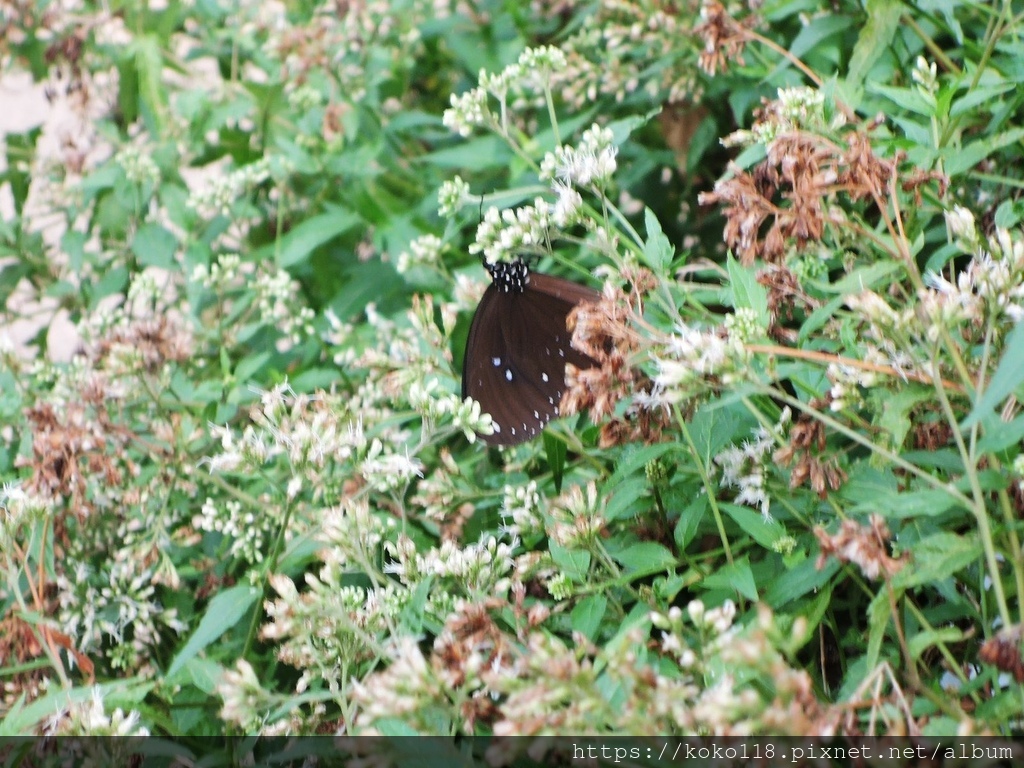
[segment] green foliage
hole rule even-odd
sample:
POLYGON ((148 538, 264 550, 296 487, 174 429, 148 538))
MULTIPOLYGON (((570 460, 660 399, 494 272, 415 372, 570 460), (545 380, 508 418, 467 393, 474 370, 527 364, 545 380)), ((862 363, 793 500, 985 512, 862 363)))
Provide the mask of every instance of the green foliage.
POLYGON ((11 205, 0 228, 0 298, 15 339, 0 347, 0 660, 6 695, 0 733, 161 734, 756 734, 1019 732, 1024 712, 1021 653, 1022 363, 1024 288, 1019 27, 1008 6, 777 2, 753 12, 646 1, 569 3, 563 13, 527 13, 521 3, 476 2, 472 19, 428 0, 344 4, 143 4, 24 14, 0 50, 50 94, 54 109, 44 125, 6 137, 0 182, 11 205), (461 394, 461 357, 487 260, 530 257, 532 268, 604 287, 603 300, 576 312, 574 340, 599 366, 571 375, 560 419, 539 440, 499 450, 481 444, 491 419, 461 394))

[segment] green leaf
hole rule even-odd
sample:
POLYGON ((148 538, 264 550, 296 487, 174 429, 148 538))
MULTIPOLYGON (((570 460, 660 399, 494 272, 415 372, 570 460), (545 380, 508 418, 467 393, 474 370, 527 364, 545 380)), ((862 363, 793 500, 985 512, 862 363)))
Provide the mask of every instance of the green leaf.
POLYGON ((892 585, 903 589, 931 583, 949 577, 970 565, 982 556, 981 544, 976 537, 968 537, 946 532, 941 532, 922 539, 911 547, 913 558, 912 565, 905 566, 893 576, 892 585))
POLYGON ((829 293, 837 293, 843 296, 854 294, 859 294, 882 284, 891 284, 898 277, 893 273, 902 273, 904 269, 902 263, 892 260, 882 260, 866 266, 857 268, 842 278, 831 283, 822 281, 811 281, 811 285, 815 288, 829 293))
POLYGON ((748 558, 744 557, 720 568, 700 582, 700 586, 705 589, 721 589, 738 592, 742 596, 754 603, 758 600, 757 587, 748 558))
POLYGON ((131 249, 142 266, 152 266, 168 269, 174 267, 174 255, 178 246, 178 242, 173 233, 162 226, 154 223, 144 223, 137 230, 131 244, 131 249))
POLYGON ((653 542, 642 542, 628 547, 621 551, 612 553, 612 558, 621 564, 630 572, 653 573, 674 567, 677 563, 677 558, 663 545, 653 542))
MULTIPOLYGON (((807 24, 801 26, 800 30, 790 45, 790 53, 797 58, 801 58, 808 52, 819 47, 821 43, 831 37, 847 33, 850 28, 850 19, 841 14, 824 14, 810 19, 807 24)), ((777 72, 790 66, 789 58, 784 58, 776 68, 777 72)))
POLYGON ((276 265, 286 269, 307 259, 314 250, 360 223, 360 219, 353 213, 339 207, 332 207, 327 212, 304 221, 280 238, 276 265))
POLYGON ((829 559, 823 568, 818 569, 814 558, 808 558, 784 572, 768 586, 763 601, 772 608, 778 610, 790 602, 808 593, 821 588, 832 578, 841 566, 836 559, 829 559))
POLYGON ((212 598, 197 628, 173 661, 167 672, 167 676, 171 677, 187 662, 237 624, 260 598, 261 590, 245 584, 234 586, 220 592, 212 598))
POLYGON ((777 520, 766 520, 762 514, 750 508, 730 503, 722 503, 720 507, 737 525, 763 548, 774 551, 774 544, 787 533, 785 529, 777 520))
POLYGON ((543 440, 547 461, 552 473, 552 477, 555 487, 556 493, 560 493, 563 479, 566 462, 567 448, 565 442, 545 430, 543 433, 543 440))
POLYGON ((457 171, 463 174, 494 168, 503 167, 507 170, 512 157, 512 152, 506 143, 495 136, 486 136, 461 143, 456 146, 438 150, 422 157, 421 160, 442 169, 457 171))
POLYGON ((965 431, 994 410, 1013 392, 1024 382, 1024 323, 1017 323, 1007 337, 1001 358, 987 388, 981 393, 968 417, 960 425, 961 430, 965 431))
POLYGON ((891 595, 891 590, 883 585, 880 590, 871 601, 867 609, 869 629, 869 633, 866 658, 867 669, 874 669, 878 662, 882 643, 891 614, 890 596, 896 605, 902 596, 902 589, 891 595))
POLYGON ((709 506, 706 494, 696 494, 690 503, 683 508, 674 530, 674 540, 678 551, 684 551, 696 535, 703 518, 709 506))
POLYGON ((942 153, 945 160, 945 169, 948 176, 956 176, 971 169, 997 151, 1018 144, 1024 137, 1024 128, 1015 128, 998 134, 990 135, 972 142, 960 148, 949 148, 942 153))
POLYGON ((1001 95, 1015 89, 1016 85, 1008 82, 1001 82, 982 86, 977 86, 971 89, 962 97, 954 100, 950 109, 950 117, 957 117, 961 115, 970 114, 980 105, 985 105, 991 102, 1001 95))
POLYGON ((847 80, 851 85, 859 86, 868 72, 878 61, 880 56, 889 48, 898 29, 903 6, 899 0, 867 0, 866 6, 867 20, 862 26, 852 53, 848 69, 847 80))
POLYGON ((155 135, 163 135, 165 118, 167 114, 166 89, 163 85, 163 60, 160 43, 157 37, 151 34, 145 34, 135 38, 128 48, 134 53, 138 82, 139 104, 143 116, 150 125, 155 135))
POLYGON ((755 269, 743 267, 730 253, 727 262, 729 277, 729 283, 732 289, 734 309, 747 308, 755 311, 759 322, 766 330, 769 324, 768 299, 767 292, 764 286, 757 282, 757 273, 755 269))
MULTIPOLYGON (((255 374, 262 370, 271 356, 269 352, 261 352, 248 356, 239 361, 234 370, 234 376, 241 385, 253 379, 255 374)), ((255 378, 259 379, 264 378, 256 375, 255 378)))
POLYGON ((195 657, 184 665, 183 669, 196 688, 211 696, 215 695, 216 687, 220 682, 224 673, 224 667, 213 660, 195 657))
POLYGON ((27 199, 32 178, 31 171, 35 154, 37 141, 41 133, 41 129, 37 127, 23 133, 10 133, 5 135, 5 144, 6 168, 0 175, 0 186, 5 179, 10 184, 10 188, 13 198, 15 212, 20 215, 27 199))
POLYGON ((651 269, 660 274, 664 272, 671 262, 674 255, 674 249, 662 230, 659 220, 650 208, 645 208, 645 227, 647 235, 647 239, 644 245, 642 256, 645 262, 651 269))
POLYGON ((598 594, 592 594, 582 599, 574 608, 571 615, 571 621, 574 631, 579 632, 593 642, 597 642, 597 634, 607 609, 608 601, 605 596, 598 594))
POLYGON ((584 550, 570 550, 552 541, 549 545, 549 551, 553 561, 569 578, 578 583, 584 581, 589 570, 591 559, 590 553, 584 550))
POLYGON ((637 476, 617 483, 613 486, 609 485, 610 490, 607 499, 604 512, 606 519, 610 521, 631 517, 649 502, 640 500, 645 496, 649 489, 649 483, 645 477, 637 476))
POLYGON ((940 515, 955 507, 959 504, 950 493, 941 490, 930 488, 920 490, 900 493, 894 504, 887 504, 880 507, 884 517, 888 519, 903 519, 915 517, 924 517, 940 515))
POLYGON ((908 639, 908 649, 912 658, 916 660, 927 650, 942 643, 960 643, 964 638, 964 632, 956 627, 948 626, 936 629, 925 630, 915 634, 908 639))
POLYGON ((916 88, 908 88, 887 86, 876 82, 865 82, 865 88, 868 92, 877 94, 885 97, 898 107, 925 117, 931 117, 935 110, 935 106, 922 96, 916 88))
POLYGON ((666 442, 638 448, 634 446, 629 446, 625 448, 617 460, 615 470, 605 483, 606 488, 616 489, 619 483, 642 467, 646 466, 649 462, 662 456, 671 451, 680 448, 675 444, 666 442))
POLYGON ((612 144, 615 146, 621 146, 629 137, 633 132, 647 124, 663 110, 660 106, 642 115, 634 115, 609 122, 606 127, 612 132, 612 144))
POLYGON ((887 391, 883 394, 878 394, 881 401, 881 411, 878 421, 878 426, 887 431, 891 437, 890 444, 892 448, 897 449, 901 448, 912 426, 910 415, 916 406, 924 402, 932 402, 935 396, 933 389, 922 386, 910 386, 895 392, 887 391))
POLYGON ((1008 423, 1003 422, 998 417, 992 416, 984 420, 985 431, 983 437, 977 442, 977 449, 978 453, 1000 452, 1018 444, 1024 439, 1024 414, 1021 414, 1008 423))

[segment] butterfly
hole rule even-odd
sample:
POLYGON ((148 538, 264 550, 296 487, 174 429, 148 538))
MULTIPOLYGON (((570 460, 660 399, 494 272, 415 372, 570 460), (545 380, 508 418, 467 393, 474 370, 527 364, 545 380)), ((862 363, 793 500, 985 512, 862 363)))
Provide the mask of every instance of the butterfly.
POLYGON ((481 436, 487 444, 501 446, 515 445, 535 437, 551 419, 559 416, 559 404, 566 386, 566 363, 582 369, 598 366, 596 361, 571 346, 566 323, 568 314, 580 303, 599 301, 602 295, 592 289, 565 279, 531 272, 523 258, 508 262, 484 263, 492 281, 486 290, 475 312, 468 335, 463 365, 462 396, 474 398, 492 418, 495 433, 481 436))

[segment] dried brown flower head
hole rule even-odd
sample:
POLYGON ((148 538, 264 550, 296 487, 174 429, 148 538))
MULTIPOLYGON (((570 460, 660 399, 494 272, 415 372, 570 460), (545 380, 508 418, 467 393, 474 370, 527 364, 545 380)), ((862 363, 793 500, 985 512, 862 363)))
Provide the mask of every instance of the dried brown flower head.
POLYGON ((1017 683, 1024 683, 1024 656, 1022 656, 1022 641, 1024 641, 1024 625, 1018 624, 1002 630, 994 637, 985 641, 979 650, 979 659, 983 662, 994 666, 1002 671, 1011 673, 1017 683))
MULTIPOLYGON (((795 421, 789 432, 789 440, 784 446, 774 453, 773 457, 780 466, 794 465, 790 479, 790 488, 796 488, 807 483, 820 498, 825 498, 828 490, 836 490, 845 482, 847 475, 839 466, 837 457, 824 459, 818 455, 826 449, 826 437, 824 423, 809 414, 803 413, 795 421)), ((817 408, 828 407, 827 399, 811 401, 811 406, 817 408)))
POLYGON ((792 320, 794 307, 799 305, 810 310, 817 309, 822 303, 805 293, 796 274, 786 267, 779 265, 769 265, 757 274, 757 282, 766 288, 768 296, 769 324, 768 332, 771 337, 781 342, 794 342, 798 335, 796 330, 788 328, 781 324, 779 320, 792 320))
POLYGON ((817 527, 814 531, 821 547, 816 566, 819 570, 823 568, 829 556, 835 556, 842 562, 849 562, 859 566, 863 574, 868 578, 874 580, 880 577, 887 579, 896 574, 907 561, 907 553, 896 560, 887 554, 887 544, 890 538, 890 533, 883 518, 874 514, 870 518, 870 527, 865 527, 852 520, 844 520, 837 535, 831 536, 821 527, 817 527))
POLYGON ((190 334, 179 324, 171 321, 165 314, 131 320, 127 324, 115 326, 98 343, 94 352, 98 362, 113 355, 137 357, 145 371, 155 374, 167 362, 183 363, 190 358, 192 349, 190 334))
POLYGON ((713 0, 704 5, 701 10, 702 23, 694 28, 693 33, 704 41, 704 46, 699 58, 699 67, 709 75, 714 76, 720 69, 725 70, 731 59, 740 65, 744 64, 742 56, 743 50, 749 38, 747 29, 739 22, 732 18, 721 3, 713 0))
MULTIPOLYGON (((615 285, 607 284, 601 301, 581 304, 569 315, 568 322, 573 334, 573 345, 598 362, 600 366, 582 370, 568 364, 566 375, 567 387, 559 408, 563 414, 573 414, 588 408, 592 422, 599 423, 613 414, 618 402, 651 385, 645 376, 629 364, 629 357, 639 350, 639 336, 631 327, 631 321, 642 314, 642 296, 655 285, 654 276, 646 269, 636 267, 622 271, 629 288, 628 295, 615 285)), ((660 433, 660 413, 631 407, 628 419, 616 419, 602 428, 601 445, 606 447, 630 440, 656 441, 660 433)))

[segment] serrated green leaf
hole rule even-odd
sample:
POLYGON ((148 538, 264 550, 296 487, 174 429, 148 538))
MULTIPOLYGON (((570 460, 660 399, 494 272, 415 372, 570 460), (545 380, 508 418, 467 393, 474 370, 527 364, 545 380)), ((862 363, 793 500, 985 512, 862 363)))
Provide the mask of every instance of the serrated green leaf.
POLYGON ((911 657, 916 660, 927 650, 937 645, 945 643, 957 643, 963 640, 964 634, 962 630, 956 627, 949 626, 936 629, 925 630, 917 633, 908 638, 907 646, 911 657))
POLYGON ((861 27, 848 67, 847 81, 854 86, 859 86, 868 72, 877 62, 881 54, 890 46, 899 27, 899 23, 903 10, 903 4, 897 0, 867 0, 865 8, 867 20, 861 27))
MULTIPOLYGON (((869 631, 866 659, 866 666, 870 669, 874 669, 877 665, 883 640, 891 616, 890 590, 883 585, 879 592, 875 594, 868 607, 867 611, 869 631)), ((902 595, 901 589, 891 599, 897 603, 902 595)))
POLYGON ((698 494, 682 510, 674 530, 674 540, 678 551, 684 551, 696 535, 702 520, 707 511, 709 504, 706 495, 698 494))
POLYGON ((887 98, 896 106, 922 116, 931 117, 935 110, 935 106, 925 99, 916 88, 909 88, 889 86, 874 82, 866 82, 864 87, 867 91, 887 98))
POLYGON ((334 207, 329 211, 302 222, 280 239, 277 257, 277 265, 282 268, 287 268, 306 260, 315 249, 359 224, 361 219, 353 213, 338 207, 334 207))
POLYGON ((1004 400, 1024 382, 1024 323, 1017 323, 1008 335, 999 363, 987 387, 976 401, 970 414, 960 425, 961 430, 967 430, 1002 404, 1004 400))
POLYGON ((912 566, 906 566, 896 573, 892 580, 893 586, 903 589, 934 582, 949 577, 970 565, 982 556, 981 544, 976 537, 967 537, 948 532, 939 532, 919 541, 910 549, 913 557, 912 566))
POLYGON ((891 438, 891 447, 897 450, 902 447, 907 435, 912 427, 910 416, 916 406, 924 402, 934 401, 934 390, 921 386, 911 386, 899 390, 895 392, 887 391, 883 395, 879 395, 881 402, 881 412, 878 419, 878 426, 888 432, 891 438))
POLYGON ((815 559, 809 558, 784 572, 768 586, 767 590, 762 599, 771 607, 777 610, 808 593, 821 588, 833 577, 840 567, 839 563, 834 559, 828 560, 823 568, 818 569, 815 559))
POLYGON ((730 254, 727 261, 727 267, 729 275, 729 283, 732 289, 734 309, 747 308, 755 311, 759 322, 763 328, 767 329, 769 322, 767 289, 757 281, 757 274, 754 269, 744 267, 730 254))
POLYGON ((653 542, 642 542, 630 546, 621 551, 612 553, 613 558, 631 572, 653 573, 674 567, 677 563, 677 558, 663 545, 653 542))
POLYGON ((567 452, 566 444, 563 440, 559 439, 545 430, 543 433, 543 442, 548 465, 551 470, 556 493, 560 493, 564 474, 567 452))
POLYGON ((606 500, 604 515, 610 521, 630 517, 638 505, 638 501, 649 491, 649 483, 645 477, 638 476, 621 481, 608 487, 613 488, 606 500))
POLYGON ((590 553, 584 550, 570 550, 552 541, 549 545, 549 551, 553 561, 569 578, 578 583, 584 581, 589 570, 591 559, 590 553))
POLYGON ((166 90, 163 86, 163 58, 159 39, 154 34, 144 34, 135 38, 130 46, 134 54, 136 68, 138 76, 138 87, 140 111, 153 128, 154 135, 163 135, 165 118, 167 114, 166 90))
POLYGON ((606 612, 608 603, 607 598, 599 594, 594 594, 584 597, 574 608, 571 615, 572 630, 580 633, 593 642, 597 641, 597 633, 606 612))
POLYGON ((645 228, 647 235, 647 239, 644 245, 642 256, 646 264, 657 273, 663 273, 671 262, 674 254, 674 250, 664 233, 656 216, 649 208, 645 208, 645 228))
POLYGON ((263 369, 270 357, 270 353, 266 352, 262 352, 248 356, 239 361, 234 370, 234 375, 237 381, 241 383, 247 382, 253 378, 255 374, 263 369))
POLYGON ((246 584, 234 586, 220 592, 211 599, 206 611, 195 631, 175 658, 167 671, 167 677, 172 676, 201 651, 237 624, 260 598, 261 591, 254 587, 246 584))
POLYGON ((948 176, 956 176, 971 169, 994 153, 1007 147, 1018 144, 1024 137, 1024 128, 1014 128, 1002 133, 986 136, 959 148, 950 148, 942 153, 945 160, 945 169, 948 176))
POLYGON ((153 266, 165 269, 173 268, 174 262, 174 255, 178 246, 178 242, 172 232, 157 224, 147 222, 140 226, 132 240, 131 249, 142 266, 153 266))
POLYGON ((720 507, 737 525, 763 548, 772 551, 776 542, 787 534, 785 529, 776 519, 766 520, 762 514, 750 508, 730 503, 721 503, 720 507))
POLYGON ((705 589, 720 589, 738 592, 743 597, 753 602, 758 601, 758 594, 757 587, 748 558, 745 557, 719 568, 700 582, 700 586, 705 589))
POLYGON ((1007 424, 996 416, 991 416, 984 420, 983 424, 985 428, 984 436, 977 442, 977 449, 978 453, 1000 452, 1017 445, 1024 439, 1024 414, 1020 414, 1007 424))

